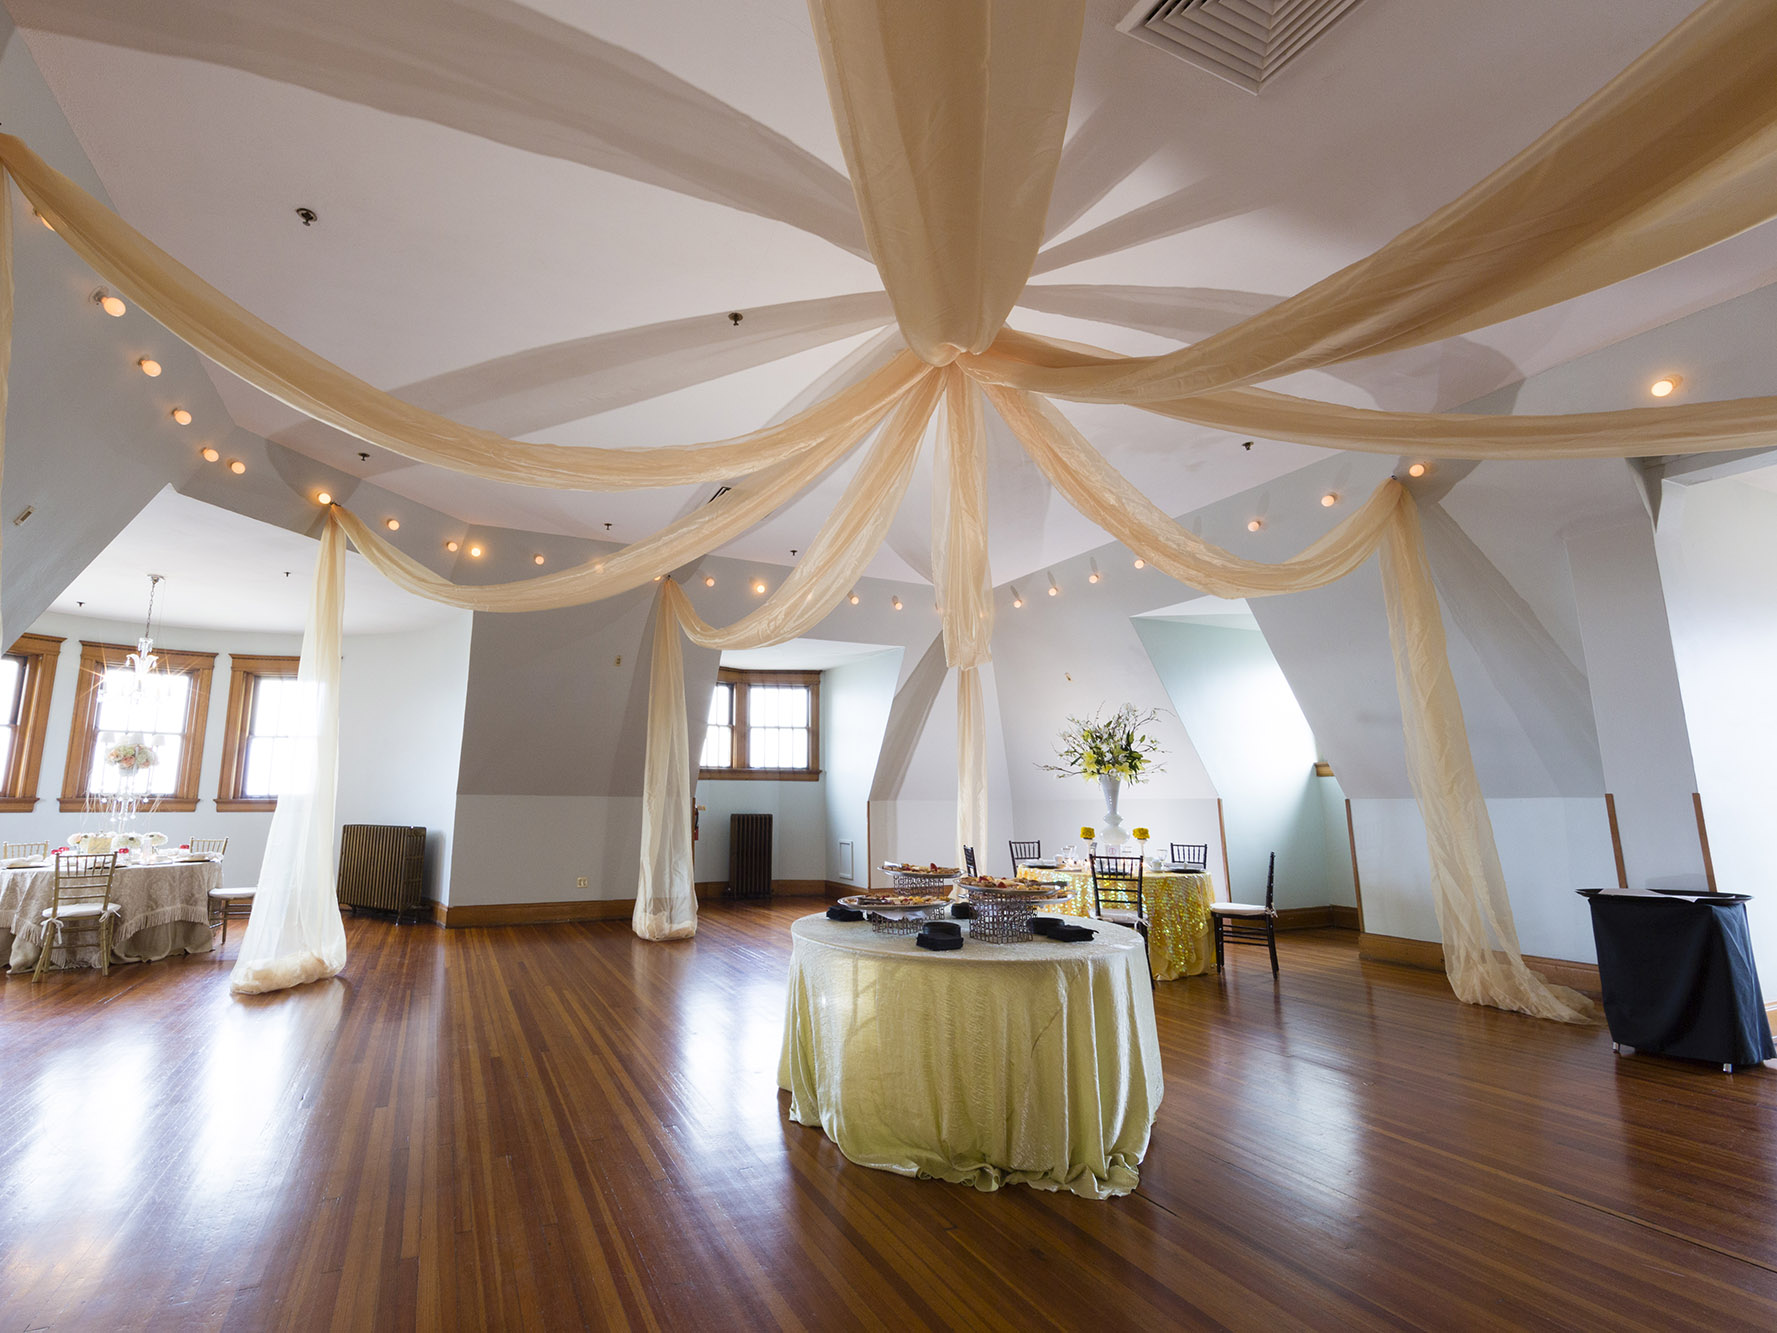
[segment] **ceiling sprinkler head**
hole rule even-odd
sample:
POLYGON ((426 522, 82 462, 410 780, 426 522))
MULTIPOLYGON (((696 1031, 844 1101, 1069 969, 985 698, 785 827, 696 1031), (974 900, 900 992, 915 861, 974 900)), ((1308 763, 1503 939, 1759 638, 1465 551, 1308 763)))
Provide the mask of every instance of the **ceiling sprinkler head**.
POLYGON ((318 214, 312 209, 305 206, 299 206, 294 210, 302 225, 306 227, 312 226, 318 219, 318 214))

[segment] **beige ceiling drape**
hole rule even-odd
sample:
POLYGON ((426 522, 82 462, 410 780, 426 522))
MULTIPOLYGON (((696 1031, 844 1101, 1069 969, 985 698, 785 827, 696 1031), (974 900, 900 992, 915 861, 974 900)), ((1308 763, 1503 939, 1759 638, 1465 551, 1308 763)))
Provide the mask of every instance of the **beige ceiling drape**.
POLYGON ((10 169, 27 199, 76 253, 119 291, 192 347, 245 381, 318 421, 404 457, 493 481, 558 489, 611 491, 727 480, 782 463, 839 434, 880 417, 924 369, 914 357, 904 354, 871 375, 778 425, 711 444, 632 449, 523 442, 461 423, 402 401, 343 370, 251 314, 150 242, 11 135, 0 135, 0 163, 10 169))
MULTIPOLYGON (((492 480, 561 488, 611 490, 746 478, 724 497, 642 541, 574 568, 515 583, 464 588, 439 577, 340 509, 328 524, 410 592, 478 610, 531 610, 584 602, 663 579, 655 629, 636 930, 651 938, 677 938, 695 928, 689 820, 690 760, 678 634, 718 648, 778 643, 812 627, 850 587, 885 536, 938 399, 944 402, 932 554, 947 660, 958 672, 958 838, 977 842, 986 826, 985 729, 980 671, 989 658, 993 619, 981 395, 985 391, 1044 475, 1074 506, 1161 569, 1203 590, 1236 597, 1321 587, 1380 551, 1412 779, 1425 817, 1452 984, 1463 998, 1571 1019, 1581 1007, 1524 969, 1449 669, 1410 494, 1392 482, 1325 538, 1278 566, 1247 563, 1193 536, 1127 483, 1043 395, 1129 405, 1223 429, 1339 448, 1473 458, 1632 456, 1766 445, 1777 422, 1777 399, 1551 417, 1475 417, 1363 412, 1249 387, 1284 374, 1434 341, 1582 294, 1693 252, 1777 215, 1777 30, 1764 3, 1711 0, 1585 104, 1491 176, 1366 259, 1204 341, 1160 357, 1116 358, 1003 329, 1035 258, 1068 115, 1083 12, 1082 0, 810 0, 811 19, 863 226, 909 351, 775 426, 717 443, 631 451, 524 443, 420 409, 358 379, 265 324, 166 255, 12 138, 0 134, 0 164, 76 253, 166 327, 231 372, 318 420, 409 458, 492 480), (702 623, 667 573, 755 525, 881 427, 875 444, 800 564, 765 606, 723 630, 702 623)), ((10 358, 10 312, 0 308, 0 371, 10 358)), ((11 303, 10 255, 0 243, 0 297, 11 303)), ((327 896, 317 872, 302 889, 315 904, 327 896)))
MULTIPOLYGON (((1016 386, 1083 401, 1145 403, 1225 389, 1447 338, 1554 304, 1666 264, 1777 216, 1777 28, 1766 0, 1710 0, 1591 98, 1497 171, 1379 250, 1289 299, 1178 352, 1090 367, 1021 369, 1016 386)), ((1034 146, 1025 153, 1027 171, 1042 171, 1048 159, 1034 146)))
POLYGON ((1068 118, 1084 11, 1083 0, 1023 0, 1018 4, 949 0, 895 0, 893 7, 843 0, 809 0, 809 11, 833 113, 872 258, 882 276, 907 345, 922 359, 937 366, 988 347, 1025 284, 1038 250, 1068 118))
POLYGON ((632 924, 638 936, 659 940, 685 938, 695 932, 696 906, 692 872, 691 804, 693 789, 680 634, 705 647, 731 649, 771 646, 797 637, 815 626, 847 595, 881 545, 907 489, 927 423, 939 398, 940 378, 936 373, 926 376, 896 410, 807 550, 784 582, 757 610, 721 630, 700 618, 675 580, 665 579, 656 607, 651 657, 640 874, 632 924))

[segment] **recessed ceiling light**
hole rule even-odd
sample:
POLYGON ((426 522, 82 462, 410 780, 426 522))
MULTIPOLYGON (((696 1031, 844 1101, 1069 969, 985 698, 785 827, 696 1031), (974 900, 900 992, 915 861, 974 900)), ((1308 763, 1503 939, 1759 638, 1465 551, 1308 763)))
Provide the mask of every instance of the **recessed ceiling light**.
POLYGON ((858 605, 861 601, 860 595, 855 591, 850 594, 848 600, 851 605, 858 605))
POLYGON ((712 576, 706 576, 704 580, 705 587, 714 587, 716 582, 715 578, 712 576))
POLYGON ((478 544, 471 544, 468 550, 468 554, 473 558, 480 558, 484 553, 484 548, 478 544))
POLYGON ((333 499, 331 494, 323 490, 316 493, 315 499, 317 504, 324 506, 332 505, 333 499))
POLYGON ((1252 518, 1247 525, 1248 532, 1257 532, 1263 527, 1263 520, 1259 518, 1252 518))
POLYGON ((1323 507, 1332 507, 1336 505, 1338 501, 1338 494, 1330 492, 1322 495, 1320 502, 1323 507))
POLYGON ((384 520, 384 527, 391 532, 398 531, 400 527, 400 523, 398 519, 391 517, 384 520))
POLYGON ((1415 478, 1423 477, 1427 473, 1429 469, 1427 464, 1422 462, 1415 462, 1408 467, 1408 476, 1415 478))
POLYGON ((219 451, 212 446, 205 446, 201 451, 201 456, 208 462, 217 462, 220 457, 219 451))
POLYGON ((900 597, 896 596, 891 599, 891 608, 897 612, 903 610, 903 604, 900 597))
POLYGON ((1677 375, 1668 375, 1654 380, 1649 387, 1650 394, 1657 398, 1663 398, 1672 394, 1681 385, 1682 381, 1677 375))
POLYGON ((447 552, 454 553, 460 549, 458 541, 452 540, 448 540, 445 545, 447 552))
POLYGON ((55 231, 53 224, 42 214, 33 210, 39 221, 48 229, 55 231))
POLYGON ((125 302, 118 296, 102 290, 95 294, 95 299, 103 311, 108 315, 114 317, 121 317, 126 313, 128 308, 125 302))
POLYGON ((172 410, 171 415, 172 419, 178 424, 183 426, 191 424, 193 418, 190 412, 182 407, 179 407, 172 410))
POLYGON ((1024 601, 1014 588, 1013 592, 1012 605, 1015 608, 1022 608, 1024 601))
POLYGON ((230 471, 237 475, 244 474, 247 469, 245 463, 241 460, 237 459, 229 460, 227 465, 230 471))
POLYGON ((752 591, 757 595, 763 595, 766 591, 766 584, 761 580, 756 580, 753 585, 752 591))
POLYGON ((162 372, 162 368, 159 362, 147 357, 138 360, 137 364, 144 374, 149 377, 158 377, 162 372))
POLYGON ((545 564, 546 559, 544 555, 540 553, 538 553, 533 556, 533 564, 540 566, 545 564))
POLYGON ((1049 580, 1048 595, 1052 597, 1058 596, 1060 591, 1057 582, 1051 573, 1049 580))
POLYGON ((1138 556, 1133 561, 1133 567, 1139 570, 1140 569, 1144 568, 1146 563, 1144 559, 1138 556))

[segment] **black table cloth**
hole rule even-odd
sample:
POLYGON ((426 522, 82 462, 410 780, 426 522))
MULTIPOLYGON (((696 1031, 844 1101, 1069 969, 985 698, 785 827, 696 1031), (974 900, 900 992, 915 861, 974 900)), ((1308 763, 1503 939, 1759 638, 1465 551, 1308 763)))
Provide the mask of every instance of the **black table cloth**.
POLYGON ((1614 894, 1607 891, 1589 897, 1606 1016, 1613 1041, 1640 1051, 1708 1061, 1720 1065, 1745 1065, 1776 1057, 1753 956, 1744 902, 1614 894))

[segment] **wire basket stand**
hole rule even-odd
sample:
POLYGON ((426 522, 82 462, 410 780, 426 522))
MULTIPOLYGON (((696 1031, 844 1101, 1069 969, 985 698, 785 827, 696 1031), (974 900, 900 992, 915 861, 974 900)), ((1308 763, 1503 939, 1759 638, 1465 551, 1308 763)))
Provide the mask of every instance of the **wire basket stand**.
POLYGON ((1066 892, 1056 886, 1032 881, 1028 892, 1007 890, 971 891, 969 900, 976 913, 969 929, 970 939, 986 943, 1005 944, 1025 943, 1033 939, 1032 921, 1039 907, 1063 901, 1066 892))

